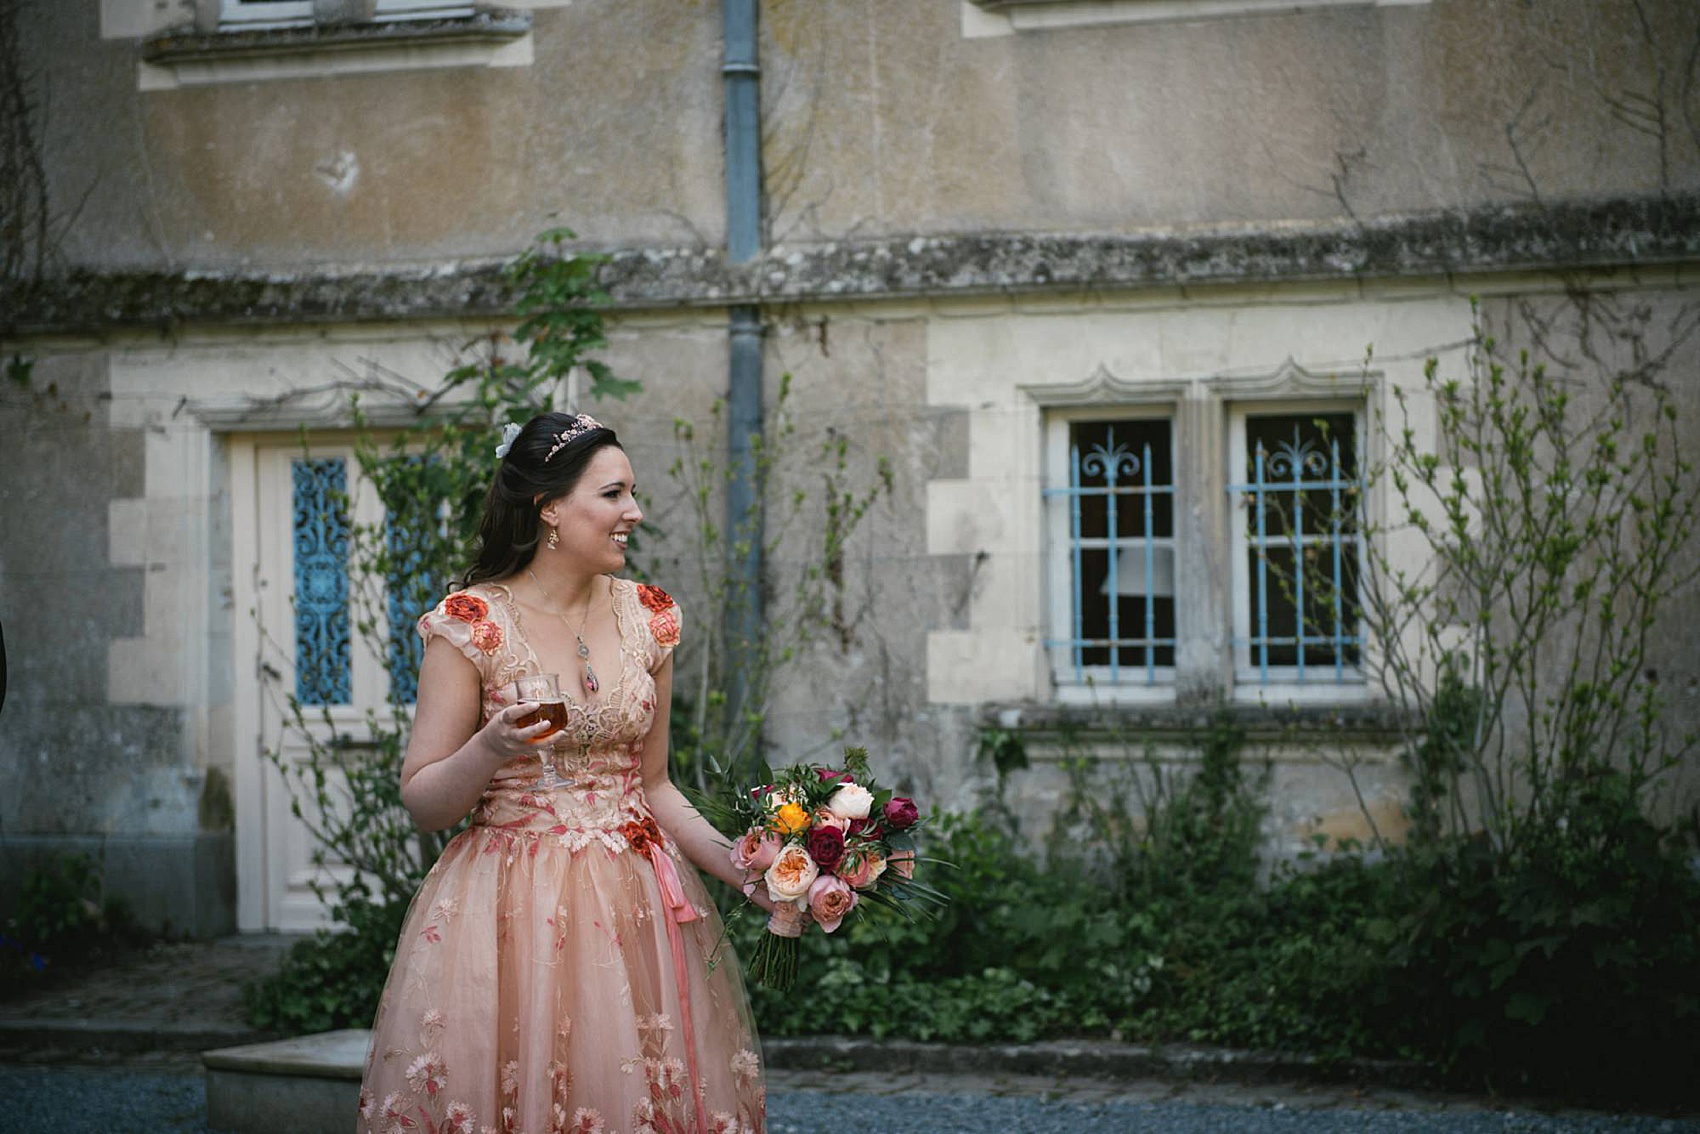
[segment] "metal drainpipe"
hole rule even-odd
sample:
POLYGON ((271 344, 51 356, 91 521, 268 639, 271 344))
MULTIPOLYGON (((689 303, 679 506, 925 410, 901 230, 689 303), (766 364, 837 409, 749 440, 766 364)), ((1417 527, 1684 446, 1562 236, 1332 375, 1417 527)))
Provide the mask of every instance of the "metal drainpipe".
MULTIPOLYGON (((732 475, 727 490, 727 522, 730 581, 728 606, 724 613, 727 645, 728 711, 740 720, 750 694, 746 679, 762 624, 763 520, 756 473, 756 447, 763 429, 761 311, 755 304, 731 307, 728 412, 728 460, 732 475)), ((725 147, 729 262, 736 264, 755 260, 761 253, 761 177, 757 0, 723 0, 725 147)))

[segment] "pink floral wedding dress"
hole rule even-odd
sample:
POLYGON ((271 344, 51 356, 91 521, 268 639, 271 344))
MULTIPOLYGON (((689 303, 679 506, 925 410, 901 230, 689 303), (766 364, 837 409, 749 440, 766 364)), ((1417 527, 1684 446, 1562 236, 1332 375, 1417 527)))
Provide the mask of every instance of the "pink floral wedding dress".
MULTIPOLYGON (((742 978, 702 882, 648 811, 638 760, 655 715, 654 673, 679 639, 679 609, 662 590, 615 579, 612 594, 622 647, 618 680, 590 705, 571 703, 560 769, 575 785, 548 793, 533 790, 541 766, 534 756, 515 760, 499 771, 472 814, 472 826, 453 840, 423 882, 407 916, 374 1026, 361 1097, 359 1131, 433 1134, 617 1134, 756 1134, 764 1129, 766 1088, 742 978)), ((450 596, 419 621, 422 636, 442 635, 473 661, 483 679, 483 720, 514 702, 514 679, 540 670, 511 593, 499 584, 479 584, 450 596)))

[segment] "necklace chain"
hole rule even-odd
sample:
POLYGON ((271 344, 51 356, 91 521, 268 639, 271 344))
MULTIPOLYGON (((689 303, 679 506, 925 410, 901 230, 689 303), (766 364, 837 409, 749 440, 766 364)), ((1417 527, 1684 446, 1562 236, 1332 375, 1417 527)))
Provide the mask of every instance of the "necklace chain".
POLYGON ((564 612, 557 607, 551 594, 531 569, 527 567, 527 574, 553 609, 554 613, 568 629, 573 631, 577 648, 577 653, 584 666, 582 682, 587 697, 596 694, 599 689, 599 682, 594 672, 588 647, 582 634, 596 597, 593 586, 591 598, 587 602, 584 615, 577 629, 573 629, 564 612))

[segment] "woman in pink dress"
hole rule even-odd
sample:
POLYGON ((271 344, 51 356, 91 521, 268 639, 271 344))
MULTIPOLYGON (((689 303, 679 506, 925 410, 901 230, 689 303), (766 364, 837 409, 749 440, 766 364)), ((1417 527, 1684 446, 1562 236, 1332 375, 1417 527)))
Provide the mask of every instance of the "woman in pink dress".
POLYGON ((692 864, 735 885, 742 882, 721 839, 668 778, 669 701, 681 610, 662 589, 613 577, 625 564, 627 539, 641 519, 630 465, 613 432, 586 416, 549 413, 506 431, 482 520, 478 558, 454 592, 419 621, 426 644, 412 735, 401 772, 402 800, 422 828, 443 829, 471 813, 471 826, 451 842, 422 884, 404 924, 376 1019, 362 1090, 359 1128, 362 1132, 743 1134, 764 1129, 765 1093, 759 1048, 737 962, 722 940, 720 921, 692 864), (519 677, 557 673, 565 696, 566 726, 543 741, 550 722, 522 723, 538 706, 517 697, 519 677), (551 756, 566 784, 547 787, 543 756, 551 756))

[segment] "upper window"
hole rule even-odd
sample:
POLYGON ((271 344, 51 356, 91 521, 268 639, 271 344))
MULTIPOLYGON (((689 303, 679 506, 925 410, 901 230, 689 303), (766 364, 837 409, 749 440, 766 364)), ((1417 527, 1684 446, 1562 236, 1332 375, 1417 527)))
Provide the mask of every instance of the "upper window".
POLYGON ((469 16, 475 14, 475 6, 460 0, 377 0, 373 18, 378 21, 469 16))
POLYGON ((1185 22, 1254 15, 1285 14, 1310 9, 1389 7, 1427 4, 1431 0, 962 0, 961 25, 965 37, 978 38, 1027 32, 1119 24, 1185 22))
POLYGON ((309 0, 221 0, 220 21, 223 25, 257 29, 302 26, 313 24, 313 3, 309 0))
MULTIPOLYGON (((311 26, 315 21, 313 0, 221 0, 220 19, 222 27, 255 29, 311 26)), ((381 22, 434 18, 466 17, 476 14, 476 6, 464 0, 375 0, 366 7, 374 21, 381 22)))

